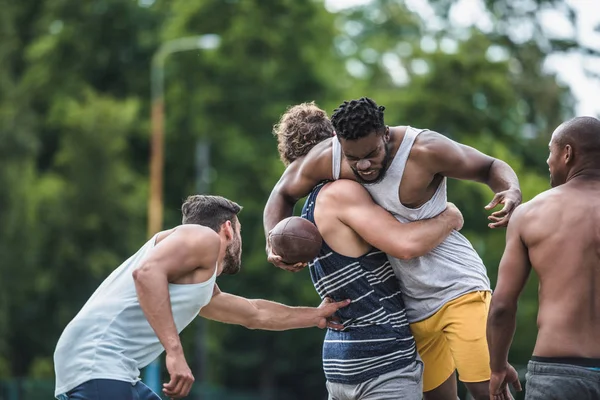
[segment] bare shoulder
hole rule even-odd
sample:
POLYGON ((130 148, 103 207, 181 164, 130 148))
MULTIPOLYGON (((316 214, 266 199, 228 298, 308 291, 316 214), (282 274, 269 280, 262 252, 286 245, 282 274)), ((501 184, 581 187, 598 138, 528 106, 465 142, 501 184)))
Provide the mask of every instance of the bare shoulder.
POLYGON ((323 141, 317 144, 303 157, 299 158, 292 163, 289 167, 295 166, 302 174, 322 180, 328 179, 332 179, 332 142, 333 138, 323 140, 323 141))
MULTIPOLYGON (((168 231, 168 235, 157 239, 164 240, 167 236, 176 241, 178 245, 184 248, 199 249, 206 251, 206 249, 214 249, 215 254, 218 254, 220 247, 220 239, 218 234, 212 229, 205 226, 194 224, 182 224, 168 231)), ((209 255, 213 251, 208 251, 209 255)), ((157 245, 159 241, 157 240, 157 245)))
POLYGON ((182 224, 175 228, 175 232, 176 231, 183 235, 191 240, 195 240, 218 241, 220 236, 212 229, 206 226, 195 224, 182 224))
POLYGON ((416 160, 437 170, 434 166, 445 160, 454 160, 460 152, 460 148, 458 143, 435 131, 429 130, 423 130, 416 138, 410 153, 412 160, 416 160))
POLYGON ((542 208, 559 207, 561 203, 565 196, 565 194, 562 187, 557 187, 545 191, 540 193, 533 198, 527 202, 521 205, 525 210, 531 213, 542 208))
POLYGON ((517 223, 520 225, 527 225, 535 222, 538 218, 542 218, 545 224, 549 223, 552 219, 552 215, 556 212, 559 213, 561 209, 561 205, 565 196, 562 188, 553 188, 537 195, 529 201, 523 203, 516 208, 511 217, 510 223, 517 223))
POLYGON ((411 151, 411 154, 415 154, 425 156, 436 155, 443 154, 448 151, 448 147, 454 145, 456 142, 445 136, 433 130, 425 129, 416 138, 411 151))
POLYGON ((321 190, 319 194, 320 199, 322 195, 323 200, 336 204, 339 206, 346 204, 354 204, 361 201, 364 201, 365 196, 371 199, 367 190, 358 182, 347 179, 341 179, 327 183, 321 190))

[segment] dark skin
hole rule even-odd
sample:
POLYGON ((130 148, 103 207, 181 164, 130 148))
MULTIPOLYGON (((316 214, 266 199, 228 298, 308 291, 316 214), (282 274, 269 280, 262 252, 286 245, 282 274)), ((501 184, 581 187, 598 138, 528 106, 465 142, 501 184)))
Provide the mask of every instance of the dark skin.
MULTIPOLYGON (((487 184, 495 193, 493 200, 485 208, 491 210, 500 204, 505 205, 502 209, 491 214, 489 228, 505 227, 514 209, 521 201, 521 194, 517 177, 513 170, 503 161, 490 157, 472 148, 455 142, 435 132, 428 131, 420 134, 414 144, 407 162, 402 182, 399 188, 399 199, 406 207, 418 207, 430 199, 444 176, 451 178, 476 181, 487 184)), ((333 137, 318 144, 304 157, 298 159, 289 165, 272 191, 264 211, 264 226, 267 239, 271 229, 280 221, 292 215, 294 206, 300 198, 305 197, 319 181, 332 179, 332 160, 331 149, 333 137)), ((384 164, 387 147, 390 161, 394 157, 404 137, 406 126, 399 126, 384 129, 357 140, 341 140, 343 155, 340 178, 366 182, 379 179, 387 166, 384 164)), ((303 265, 291 266, 281 262, 280 257, 271 253, 267 240, 267 250, 269 261, 279 267, 292 271, 300 269, 303 265)))
MULTIPOLYGON (((427 131, 420 134, 415 141, 406 164, 403 178, 398 190, 399 199, 405 206, 415 208, 424 204, 432 197, 444 177, 480 182, 488 185, 496 195, 485 208, 490 210, 501 204, 505 206, 489 216, 489 228, 506 227, 514 209, 521 203, 521 194, 518 179, 514 171, 504 162, 486 155, 471 147, 460 144, 432 131, 427 131)), ((292 215, 295 202, 307 195, 318 182, 332 179, 332 140, 339 140, 335 136, 318 144, 305 156, 290 164, 272 191, 264 211, 264 225, 267 238, 271 229, 280 221, 292 215)), ((340 178, 363 182, 374 182, 380 179, 402 143, 407 126, 387 127, 357 140, 340 140, 343 156, 340 178)), ((456 399, 456 386, 454 373, 444 384, 425 394, 426 399, 456 399)), ((304 268, 304 264, 289 265, 282 262, 281 257, 271 252, 267 239, 268 261, 283 269, 294 272, 304 268)), ((488 398, 488 381, 465 384, 476 399, 488 398)))
POLYGON ((517 301, 532 268, 539 277, 539 295, 538 334, 533 355, 545 357, 571 357, 600 358, 600 295, 600 206, 600 150, 594 154, 588 153, 590 148, 600 148, 600 138, 595 144, 583 143, 566 127, 562 125, 553 133, 548 161, 553 189, 546 191, 516 210, 507 231, 506 248, 500 265, 497 284, 491 304, 487 328, 492 372, 490 384, 490 399, 501 400, 508 398, 508 385, 512 384, 520 388, 515 370, 508 364, 508 354, 516 326, 517 301))

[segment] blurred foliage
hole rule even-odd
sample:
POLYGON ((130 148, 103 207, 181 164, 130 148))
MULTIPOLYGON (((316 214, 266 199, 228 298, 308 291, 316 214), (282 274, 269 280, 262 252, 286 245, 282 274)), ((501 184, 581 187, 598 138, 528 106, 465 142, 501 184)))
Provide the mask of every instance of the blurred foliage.
MULTIPOLYGON (((343 100, 367 95, 386 107, 386 122, 433 129, 509 162, 520 176, 525 201, 548 187, 546 157, 549 134, 562 120, 573 115, 573 101, 570 91, 542 67, 548 55, 564 51, 594 52, 572 40, 548 38, 537 18, 539 10, 554 6, 575 24, 575 14, 560 1, 484 1, 492 25, 487 29, 454 27, 447 18, 456 0, 429 0, 435 17, 427 18, 397 1, 380 0, 332 14, 319 1, 297 2, 290 0, 173 0, 19 1, 0 0, 0 188, 0 376, 43 378, 51 375, 51 361, 57 337, 104 277, 146 240, 146 203, 148 184, 150 65, 152 55, 163 42, 183 36, 213 34, 220 36, 219 48, 169 55, 165 69, 166 109, 165 227, 178 224, 180 202, 199 187, 242 203, 244 267, 240 276, 220 278, 222 289, 251 298, 262 297, 294 305, 319 304, 307 272, 289 274, 271 267, 265 260, 262 211, 268 195, 283 170, 270 129, 287 106, 313 99, 330 113, 343 100), (194 150, 199 143, 210 146, 210 169, 198 174, 194 150), (516 37, 510 28, 516 21, 532 26, 529 37, 516 37)), ((323 332, 316 329, 271 333, 207 322, 208 380, 215 385, 260 393, 260 399, 325 397, 320 350, 323 332)), ((462 209, 466 222, 464 231, 484 259, 493 283, 504 246, 504 231, 489 231, 483 206, 493 197, 490 189, 480 184, 451 181, 448 197, 462 209)), ((522 364, 529 358, 536 334, 537 282, 533 276, 522 298, 511 360, 522 364)), ((193 325, 182 335, 193 368, 199 367, 194 357, 198 325, 193 325)))

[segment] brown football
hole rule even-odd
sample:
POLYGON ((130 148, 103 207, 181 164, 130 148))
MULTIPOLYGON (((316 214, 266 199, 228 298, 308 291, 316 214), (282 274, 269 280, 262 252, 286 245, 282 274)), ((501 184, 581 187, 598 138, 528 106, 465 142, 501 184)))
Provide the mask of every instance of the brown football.
POLYGON ((281 221, 272 229, 270 236, 271 245, 273 253, 280 256, 284 262, 289 264, 302 263, 306 263, 313 260, 318 254, 322 245, 322 238, 316 226, 311 222, 304 218, 292 216, 281 221))

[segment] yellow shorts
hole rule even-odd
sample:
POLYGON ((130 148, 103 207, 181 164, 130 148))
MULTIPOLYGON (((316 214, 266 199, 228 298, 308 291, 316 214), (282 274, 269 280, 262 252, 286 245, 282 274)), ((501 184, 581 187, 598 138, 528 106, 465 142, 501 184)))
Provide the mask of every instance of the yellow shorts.
POLYGON ((454 371, 458 369, 459 379, 463 382, 482 382, 490 379, 491 371, 486 335, 487 318, 491 299, 491 291, 478 291, 466 294, 447 303, 439 310, 429 318, 410 325, 420 355, 424 364, 423 387, 424 392, 435 389, 447 380, 454 371))

